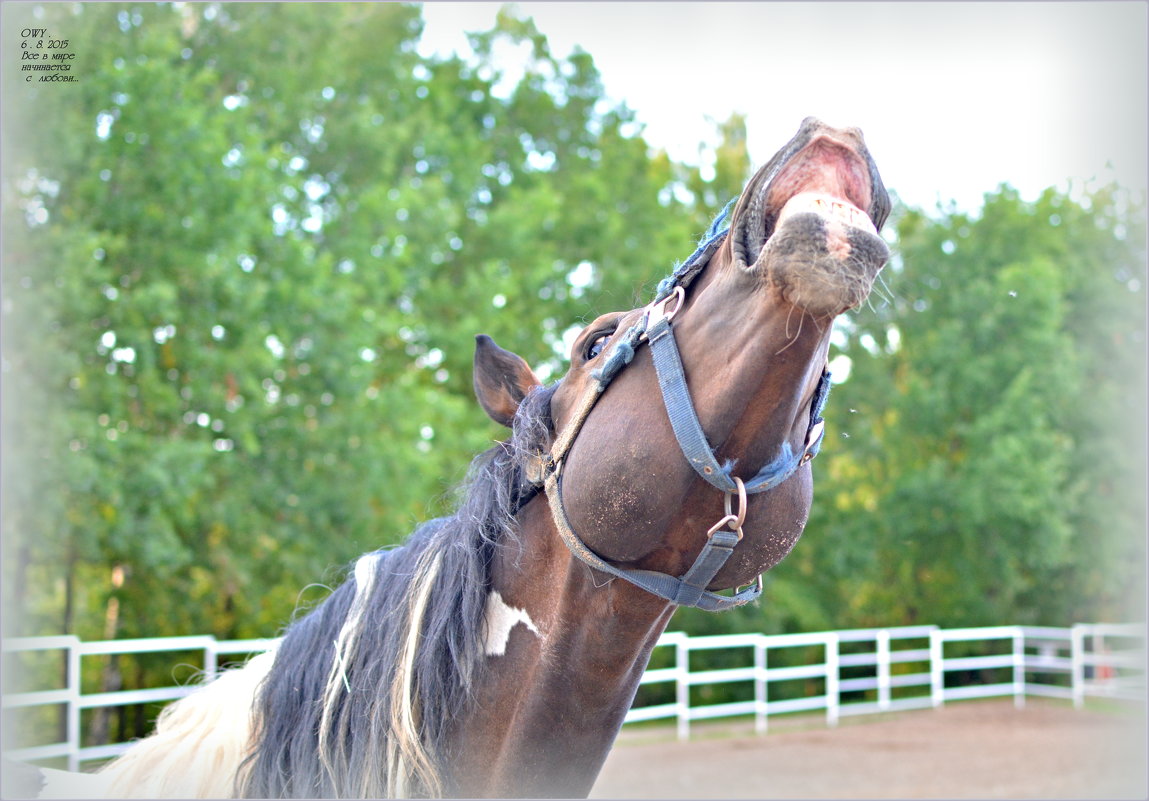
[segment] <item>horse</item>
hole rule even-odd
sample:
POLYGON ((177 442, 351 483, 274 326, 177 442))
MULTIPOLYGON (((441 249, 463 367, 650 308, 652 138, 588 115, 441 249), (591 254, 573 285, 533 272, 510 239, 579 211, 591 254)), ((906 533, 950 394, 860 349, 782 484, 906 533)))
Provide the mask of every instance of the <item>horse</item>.
POLYGON ((879 234, 891 203, 859 129, 837 129, 808 117, 793 138, 757 172, 703 236, 694 253, 661 282, 647 306, 599 316, 574 340, 567 375, 545 386, 524 360, 484 335, 476 336, 473 384, 478 403, 510 435, 474 459, 456 513, 419 525, 402 547, 374 551, 356 559, 345 582, 318 606, 289 625, 277 647, 205 685, 162 711, 155 730, 95 775, 108 797, 572 797, 588 795, 624 719, 656 642, 679 605, 718 611, 751 602, 762 592, 761 574, 786 556, 805 528, 812 498, 811 462, 823 440, 831 322, 866 299, 890 252, 879 234))

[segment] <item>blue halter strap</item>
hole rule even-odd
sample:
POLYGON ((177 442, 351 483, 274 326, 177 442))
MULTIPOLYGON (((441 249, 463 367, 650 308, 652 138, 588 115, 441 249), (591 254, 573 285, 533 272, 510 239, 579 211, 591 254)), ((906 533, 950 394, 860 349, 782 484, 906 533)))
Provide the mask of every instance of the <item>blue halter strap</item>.
POLYGON ((730 202, 714 221, 693 254, 658 285, 655 301, 648 305, 639 321, 622 334, 592 376, 598 380, 587 391, 569 424, 540 465, 535 480, 545 486, 558 532, 572 553, 589 566, 625 580, 675 604, 716 611, 737 607, 759 598, 762 586, 761 575, 754 584, 726 597, 706 589, 741 540, 747 494, 763 492, 778 486, 819 452, 824 432, 822 413, 830 388, 830 374, 825 369, 812 397, 810 420, 802 453, 794 454, 788 442, 784 442, 779 456, 746 482, 732 474, 733 463, 719 464, 695 412, 671 323, 673 318, 685 302, 685 289, 709 262, 728 234, 730 202), (649 343, 665 407, 679 446, 688 462, 703 479, 725 493, 726 514, 707 532, 705 545, 687 572, 681 578, 654 571, 623 568, 608 563, 588 548, 572 529, 562 500, 561 479, 563 462, 591 408, 620 370, 633 359, 635 349, 645 341, 649 343), (738 512, 733 511, 733 499, 738 498, 738 512))

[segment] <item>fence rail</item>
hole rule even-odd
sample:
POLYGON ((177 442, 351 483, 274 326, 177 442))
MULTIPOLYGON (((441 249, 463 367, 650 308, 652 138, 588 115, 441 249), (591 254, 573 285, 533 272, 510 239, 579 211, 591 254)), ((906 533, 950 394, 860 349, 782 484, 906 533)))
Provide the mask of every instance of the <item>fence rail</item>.
MULTIPOLYGON (((663 634, 655 648, 655 664, 665 663, 668 650, 673 665, 647 669, 639 687, 661 686, 663 696, 674 701, 638 702, 626 715, 625 723, 675 718, 679 738, 688 739, 692 721, 735 716, 753 716, 757 732, 766 733, 770 716, 803 711, 824 710, 827 724, 834 727, 842 716, 939 706, 951 701, 1011 695, 1019 708, 1028 696, 1060 698, 1082 707, 1087 696, 1144 701, 1146 697, 1146 635, 1142 624, 1080 624, 1067 628, 1020 626, 952 629, 924 626, 863 629, 780 635, 748 634, 692 637, 678 631, 663 634), (747 700, 706 703, 693 701, 691 689, 743 684, 747 700), (692 667, 692 655, 726 651, 723 667, 692 667), (776 692, 785 683, 789 691, 776 692)), ((86 694, 81 691, 81 662, 84 658, 135 653, 201 653, 203 675, 210 679, 219 672, 221 655, 253 655, 270 649, 278 640, 220 640, 207 636, 85 642, 71 636, 4 640, 5 658, 38 652, 62 654, 65 664, 63 687, 7 694, 3 698, 4 711, 53 706, 63 708, 62 740, 38 745, 18 743, 3 755, 22 761, 66 759, 69 770, 122 753, 129 743, 82 746, 81 711, 171 701, 190 693, 195 684, 86 694)))

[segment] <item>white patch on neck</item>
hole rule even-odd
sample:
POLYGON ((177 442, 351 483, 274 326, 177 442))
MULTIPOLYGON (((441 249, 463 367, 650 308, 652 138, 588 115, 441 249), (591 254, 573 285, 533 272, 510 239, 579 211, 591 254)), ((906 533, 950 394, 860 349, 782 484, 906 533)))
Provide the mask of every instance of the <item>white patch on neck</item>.
POLYGON ((486 631, 485 636, 485 655, 490 656, 501 656, 505 654, 511 631, 516 624, 521 623, 537 636, 543 636, 525 609, 510 607, 503 599, 498 591, 492 590, 488 596, 485 614, 486 631))

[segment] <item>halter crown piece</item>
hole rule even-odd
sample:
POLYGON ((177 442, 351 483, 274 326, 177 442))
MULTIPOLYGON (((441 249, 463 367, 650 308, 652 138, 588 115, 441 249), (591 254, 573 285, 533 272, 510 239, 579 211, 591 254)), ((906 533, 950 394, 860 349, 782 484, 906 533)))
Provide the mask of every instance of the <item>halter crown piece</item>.
POLYGON ((584 394, 573 418, 547 454, 542 454, 528 477, 533 485, 544 485, 559 535, 574 555, 593 568, 622 579, 675 604, 716 611, 738 607, 758 598, 763 587, 760 574, 755 583, 726 596, 705 589, 741 541, 748 494, 763 492, 781 484, 819 452, 824 432, 823 410, 830 388, 830 371, 824 370, 814 394, 804 450, 796 455, 785 441, 780 456, 760 469, 756 475, 746 481, 732 475, 733 463, 719 464, 707 440, 692 404, 671 322, 684 303, 686 289, 713 257, 729 232, 728 216, 733 200, 717 216, 692 255, 658 285, 655 300, 646 307, 640 320, 621 336, 592 376, 597 380, 584 394), (680 578, 656 571, 616 567, 592 552, 573 531, 562 500, 562 463, 596 401, 620 370, 632 360, 637 346, 649 343, 664 404, 682 453, 701 478, 725 493, 725 514, 706 534, 706 543, 690 568, 680 578), (732 509, 736 497, 739 509, 732 509))

